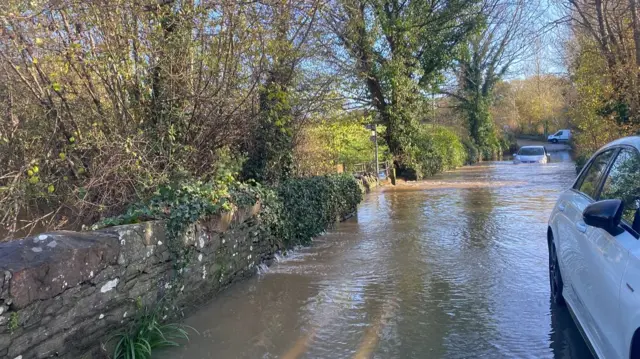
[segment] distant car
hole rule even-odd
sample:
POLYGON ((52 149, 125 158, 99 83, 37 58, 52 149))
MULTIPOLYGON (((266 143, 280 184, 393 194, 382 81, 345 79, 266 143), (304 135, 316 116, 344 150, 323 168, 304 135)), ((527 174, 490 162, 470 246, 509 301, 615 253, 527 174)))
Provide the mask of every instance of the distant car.
POLYGON ((567 129, 562 129, 564 130, 560 130, 554 134, 548 136, 548 141, 553 143, 557 143, 563 141, 565 142, 570 140, 571 136, 571 131, 567 129))
POLYGON ((514 156, 513 161, 514 164, 527 163, 539 163, 544 164, 548 162, 548 158, 549 156, 544 146, 522 146, 519 150, 514 156))
POLYGON ((551 297, 552 302, 558 305, 567 305, 581 332, 598 358, 640 358, 640 150, 640 136, 619 139, 601 148, 586 164, 571 188, 561 194, 551 214, 547 233, 551 297))

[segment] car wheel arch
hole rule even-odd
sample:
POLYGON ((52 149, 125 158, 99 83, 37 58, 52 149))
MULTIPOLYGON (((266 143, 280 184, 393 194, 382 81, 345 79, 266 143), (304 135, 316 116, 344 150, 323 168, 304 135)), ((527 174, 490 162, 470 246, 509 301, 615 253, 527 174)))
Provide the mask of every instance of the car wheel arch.
POLYGON ((640 328, 637 328, 634 333, 632 337, 629 349, 629 358, 632 359, 639 359, 640 357, 640 328))
POLYGON ((555 242, 555 238, 556 238, 554 235, 553 230, 551 226, 548 226, 547 233, 547 240, 549 245, 551 245, 552 242, 555 242))

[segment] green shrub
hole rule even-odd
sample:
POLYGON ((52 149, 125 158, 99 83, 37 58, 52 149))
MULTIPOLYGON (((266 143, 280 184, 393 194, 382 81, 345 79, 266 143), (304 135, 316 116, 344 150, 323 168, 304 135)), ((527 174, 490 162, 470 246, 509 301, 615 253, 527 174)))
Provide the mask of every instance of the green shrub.
POLYGON ((501 151, 502 154, 507 153, 507 154, 511 154, 516 153, 518 149, 517 140, 514 134, 509 132, 504 132, 500 138, 499 136, 499 143, 501 151))
MULTIPOLYGON (((295 160, 295 171, 296 177, 303 177, 334 173, 337 164, 343 165, 346 171, 352 170, 356 164, 373 162, 375 158, 374 143, 371 139, 372 131, 364 126, 371 123, 372 119, 363 113, 358 111, 329 117, 316 121, 312 120, 308 126, 304 126, 296 137, 295 160)), ((377 125, 379 161, 390 160, 389 150, 383 135, 386 130, 385 126, 377 125)))
POLYGON ((131 206, 126 213, 115 217, 106 218, 95 224, 93 229, 152 220, 165 220, 167 235, 167 245, 174 258, 176 267, 181 268, 188 264, 191 247, 183 245, 181 238, 188 227, 202 218, 231 210, 234 206, 243 207, 253 205, 259 200, 262 206, 259 216, 263 224, 260 230, 267 236, 275 239, 286 246, 300 244, 305 244, 328 228, 338 219, 354 211, 362 198, 362 193, 356 179, 350 175, 328 175, 287 180, 276 187, 265 187, 255 182, 243 183, 234 181, 233 176, 211 182, 188 181, 178 184, 160 188, 152 198, 142 203, 131 206))
POLYGON ((136 223, 153 220, 165 220, 166 244, 174 262, 174 266, 178 269, 185 267, 192 258, 189 254, 194 250, 193 246, 184 246, 183 235, 191 225, 206 217, 230 211, 235 207, 246 207, 255 204, 261 192, 257 190, 257 184, 253 186, 235 181, 232 175, 207 182, 195 181, 188 181, 161 187, 156 192, 150 199, 130 206, 126 212, 118 216, 105 218, 93 225, 92 230, 113 226, 136 223))
POLYGON ((414 141, 415 146, 411 154, 411 161, 416 178, 420 178, 459 167, 465 164, 467 157, 467 152, 463 144, 455 133, 445 127, 429 125, 423 127, 415 134, 414 141))
POLYGON ((309 243, 313 237, 320 234, 336 222, 336 220, 354 211, 362 198, 362 193, 355 178, 350 175, 329 175, 287 180, 276 189, 282 212, 274 231, 287 246, 309 243))
POLYGON ((466 160, 466 164, 474 164, 478 162, 479 161, 479 157, 480 155, 478 147, 469 139, 464 138, 462 141, 464 147, 467 155, 466 160))
POLYGON ((443 154, 443 170, 450 170, 463 166, 466 161, 466 152, 462 143, 456 134, 452 131, 445 127, 435 126, 433 129, 433 134, 434 146, 437 152, 443 154))
POLYGON ((489 145, 481 146, 479 148, 479 152, 481 156, 481 161, 487 161, 496 160, 500 157, 501 149, 499 145, 497 144, 493 144, 489 145))

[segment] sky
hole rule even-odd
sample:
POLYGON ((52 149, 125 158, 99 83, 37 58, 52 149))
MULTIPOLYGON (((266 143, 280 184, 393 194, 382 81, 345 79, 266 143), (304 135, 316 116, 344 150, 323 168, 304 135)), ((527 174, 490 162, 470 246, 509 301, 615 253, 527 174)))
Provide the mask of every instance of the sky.
POLYGON ((539 61, 540 72, 544 74, 567 75, 567 68, 564 59, 564 50, 563 46, 565 42, 569 37, 569 30, 567 25, 557 22, 564 17, 564 9, 560 3, 563 0, 541 0, 540 15, 535 24, 534 38, 532 40, 535 44, 524 59, 514 66, 507 79, 522 79, 536 74, 536 61, 539 61))

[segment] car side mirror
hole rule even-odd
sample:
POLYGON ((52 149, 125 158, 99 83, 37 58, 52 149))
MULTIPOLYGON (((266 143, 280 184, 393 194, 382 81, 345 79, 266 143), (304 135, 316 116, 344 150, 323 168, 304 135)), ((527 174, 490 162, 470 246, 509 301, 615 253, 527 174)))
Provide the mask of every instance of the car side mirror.
POLYGON ((585 223, 590 226, 603 229, 613 235, 617 235, 621 233, 621 228, 619 227, 624 209, 624 202, 618 199, 610 199, 608 200, 604 200, 593 203, 586 207, 583 213, 583 218, 585 223))

